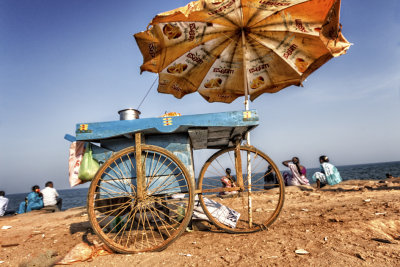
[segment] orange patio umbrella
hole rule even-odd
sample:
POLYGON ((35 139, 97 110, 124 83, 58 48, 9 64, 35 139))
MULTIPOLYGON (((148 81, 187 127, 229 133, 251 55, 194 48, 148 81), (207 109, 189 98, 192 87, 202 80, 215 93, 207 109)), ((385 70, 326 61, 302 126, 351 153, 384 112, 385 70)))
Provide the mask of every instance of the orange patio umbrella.
POLYGON ((246 96, 253 100, 263 93, 274 93, 291 85, 300 85, 313 72, 330 59, 344 54, 351 45, 343 36, 339 22, 340 0, 198 0, 190 3, 183 7, 159 14, 151 22, 147 30, 134 35, 144 59, 141 70, 159 73, 158 92, 171 94, 178 98, 197 91, 209 102, 221 102, 230 103, 240 96, 246 96))

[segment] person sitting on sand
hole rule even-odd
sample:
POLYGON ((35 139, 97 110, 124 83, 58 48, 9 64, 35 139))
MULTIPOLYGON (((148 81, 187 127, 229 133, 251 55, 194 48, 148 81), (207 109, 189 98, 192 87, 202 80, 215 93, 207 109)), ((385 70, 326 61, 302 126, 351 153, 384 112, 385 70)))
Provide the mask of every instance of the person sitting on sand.
POLYGON ((54 206, 54 210, 56 211, 60 211, 61 209, 62 203, 62 199, 58 197, 60 196, 55 188, 53 188, 53 183, 52 181, 48 181, 47 183, 46 181, 45 187, 42 191, 44 207, 50 207, 54 206))
POLYGON ((264 188, 265 190, 270 189, 276 187, 278 183, 277 180, 276 175, 271 165, 268 165, 267 171, 264 174, 264 188))
POLYGON ((34 210, 38 210, 42 208, 43 208, 43 198, 41 193, 40 192, 40 186, 36 185, 32 187, 32 192, 28 194, 28 195, 25 199, 25 201, 20 203, 19 208, 17 213, 20 214, 34 210))
POLYGON ((326 184, 333 185, 340 183, 342 180, 341 176, 339 172, 335 166, 333 164, 329 163, 329 159, 327 156, 323 155, 319 157, 320 164, 320 172, 316 172, 312 177, 312 178, 317 184, 317 188, 320 188, 326 185, 326 184))
POLYGON ((291 172, 287 172, 287 171, 283 172, 283 177, 286 185, 290 186, 309 185, 309 181, 306 176, 306 169, 304 166, 300 165, 300 161, 298 157, 293 157, 292 160, 287 160, 282 162, 283 165, 289 168, 291 172))
POLYGON ((386 178, 389 179, 393 178, 392 174, 388 173, 386 173, 386 178))
MULTIPOLYGON (((225 188, 230 188, 235 187, 237 186, 235 181, 233 177, 231 175, 231 170, 232 169, 228 168, 225 170, 226 174, 225 176, 221 178, 222 187, 225 188)), ((235 194, 238 192, 236 191, 224 191, 226 192, 221 192, 218 194, 223 195, 228 195, 235 194)))
POLYGON ((5 193, 4 191, 0 191, 0 216, 4 216, 6 212, 9 201, 9 199, 5 197, 5 193))

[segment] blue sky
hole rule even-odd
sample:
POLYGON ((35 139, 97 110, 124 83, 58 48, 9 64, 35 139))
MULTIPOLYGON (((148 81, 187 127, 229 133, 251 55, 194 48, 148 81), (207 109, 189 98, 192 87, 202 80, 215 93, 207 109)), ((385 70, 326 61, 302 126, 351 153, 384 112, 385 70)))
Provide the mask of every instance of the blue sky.
MULTIPOLYGON (((139 73, 142 58, 132 34, 146 29, 147 25, 156 14, 185 5, 190 1, 167 1, 163 0, 141 1, 141 5, 136 5, 137 1, 75 0, 0 0, 0 189, 8 193, 27 192, 34 183, 43 186, 47 180, 54 180, 57 189, 68 188, 68 153, 69 143, 63 139, 64 133, 74 134, 75 123, 118 120, 117 110, 129 107, 137 107, 157 75, 150 73, 139 73)), ((342 0, 341 21, 345 37, 354 44, 345 55, 330 61, 308 78, 303 87, 290 87, 276 94, 264 94, 249 105, 259 111, 261 125, 252 132, 252 143, 268 154, 278 163, 297 155, 306 167, 317 167, 320 154, 327 154, 336 165, 394 161, 400 160, 400 2, 396 0, 377 1, 365 0, 342 0)), ((187 95, 181 101, 169 95, 158 94, 154 87, 141 107, 142 117, 152 117, 161 115, 166 111, 175 111, 185 114, 192 114, 243 109, 243 99, 239 99, 231 104, 208 103, 198 94, 187 95)), ((200 162, 209 154, 196 153, 200 162)))

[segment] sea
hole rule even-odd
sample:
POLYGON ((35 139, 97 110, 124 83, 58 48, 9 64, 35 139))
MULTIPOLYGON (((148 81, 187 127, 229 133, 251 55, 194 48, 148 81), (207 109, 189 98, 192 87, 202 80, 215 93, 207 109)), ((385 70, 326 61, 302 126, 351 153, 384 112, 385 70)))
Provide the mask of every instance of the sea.
MULTIPOLYGON (((400 177, 400 161, 394 161, 396 162, 375 163, 354 165, 336 166, 341 174, 343 180, 380 180, 386 178, 386 173, 390 173, 395 177, 400 177)), ((78 188, 57 190, 60 196, 63 200, 63 205, 62 209, 64 210, 76 207, 81 207, 86 205, 86 200, 88 191, 88 187, 82 188, 76 187, 78 188)), ((6 196, 10 200, 8 210, 17 210, 20 202, 24 201, 24 198, 27 196, 28 193, 8 194, 6 196)), ((319 168, 307 168, 307 177, 310 178, 314 172, 319 171, 319 168)))

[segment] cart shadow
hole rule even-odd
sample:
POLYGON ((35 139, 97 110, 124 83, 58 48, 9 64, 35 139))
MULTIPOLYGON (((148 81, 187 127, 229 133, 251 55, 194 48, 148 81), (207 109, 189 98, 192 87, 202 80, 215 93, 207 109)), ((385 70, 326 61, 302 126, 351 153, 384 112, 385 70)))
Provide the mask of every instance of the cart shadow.
POLYGON ((89 221, 84 221, 86 222, 72 223, 70 226, 70 234, 74 234, 79 232, 84 233, 88 232, 89 231, 93 231, 91 225, 89 221))
POLYGON ((83 233, 82 238, 82 242, 86 243, 91 246, 93 246, 94 245, 93 240, 93 236, 95 236, 95 234, 93 230, 89 221, 85 221, 87 222, 74 223, 70 225, 70 231, 71 235, 77 233, 83 233))

